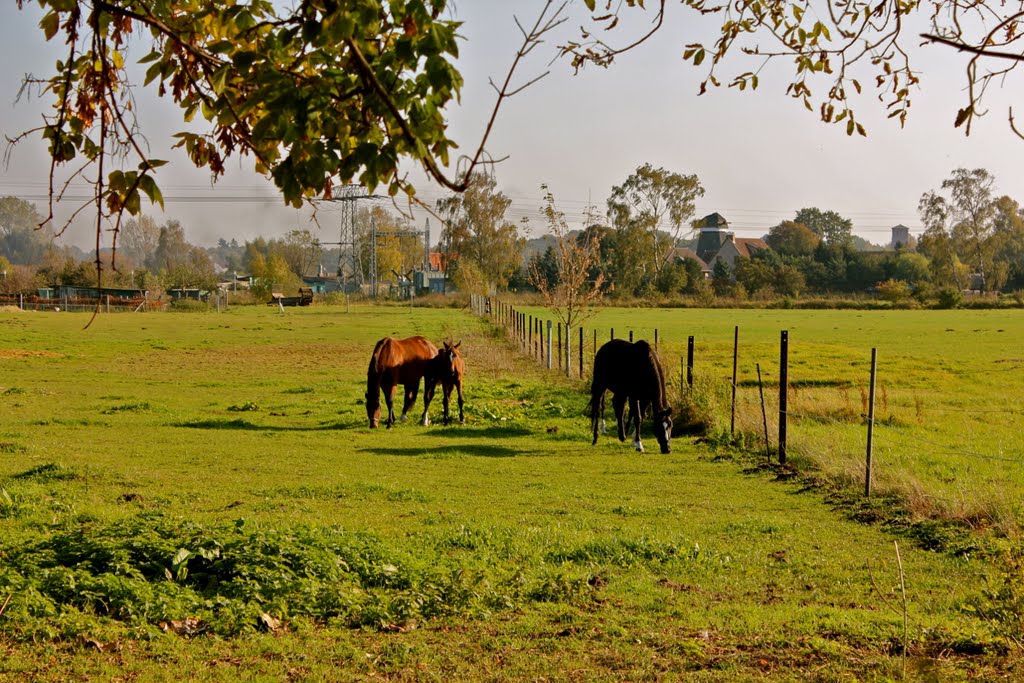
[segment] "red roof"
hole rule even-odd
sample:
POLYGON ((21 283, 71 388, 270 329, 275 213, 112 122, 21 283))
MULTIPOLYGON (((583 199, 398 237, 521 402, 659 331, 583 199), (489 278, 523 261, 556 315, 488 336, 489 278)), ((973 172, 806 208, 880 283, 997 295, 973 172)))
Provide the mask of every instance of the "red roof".
POLYGON ((754 252, 769 248, 764 240, 759 238, 735 238, 735 245, 740 256, 750 258, 754 252))

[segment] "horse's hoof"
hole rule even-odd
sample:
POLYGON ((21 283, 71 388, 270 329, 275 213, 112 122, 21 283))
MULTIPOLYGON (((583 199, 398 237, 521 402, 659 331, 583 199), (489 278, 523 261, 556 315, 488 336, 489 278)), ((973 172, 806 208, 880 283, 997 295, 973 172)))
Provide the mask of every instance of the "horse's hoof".
POLYGON ((421 420, 421 426, 425 427, 429 426, 429 419, 425 417, 421 420))
POLYGON ((401 417, 397 420, 401 423, 402 423, 406 422, 407 418, 408 417, 404 414, 400 416, 401 417))
POLYGON ((637 451, 642 453, 644 452, 644 448, 642 442, 638 441, 634 441, 633 444, 632 444, 637 451))

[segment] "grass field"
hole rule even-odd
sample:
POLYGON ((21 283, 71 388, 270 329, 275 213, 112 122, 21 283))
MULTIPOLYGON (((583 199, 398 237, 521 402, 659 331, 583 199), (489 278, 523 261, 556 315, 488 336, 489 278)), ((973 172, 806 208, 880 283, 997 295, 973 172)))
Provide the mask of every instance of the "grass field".
MULTIPOLYGON (((590 447, 582 389, 515 355, 484 322, 460 311, 369 307, 289 309, 255 307, 205 314, 105 315, 83 331, 88 315, 0 312, 0 606, 0 680, 696 680, 901 680, 903 642, 909 645, 908 679, 953 680, 1019 675, 1017 651, 995 611, 1007 607, 1004 570, 973 554, 928 552, 909 539, 852 520, 823 493, 710 447, 677 438, 673 455, 638 454, 609 437, 590 447), (386 334, 461 338, 468 368, 466 425, 422 428, 415 419, 390 430, 369 430, 361 403, 372 342, 386 334), (898 541, 907 590, 907 636, 894 540, 898 541)), ((732 324, 741 324, 746 358, 770 358, 780 322, 791 329, 793 373, 830 368, 855 388, 880 319, 783 312, 642 311, 645 321, 660 328, 669 356, 698 328, 701 372, 716 376, 731 352, 732 324)), ((887 386, 894 425, 913 424, 915 391, 931 406, 952 377, 1004 360, 999 334, 1021 340, 1021 323, 991 315, 983 324, 966 316, 948 324, 964 331, 998 326, 1007 332, 974 333, 970 356, 935 379, 935 346, 915 348, 887 386)), ((911 319, 881 356, 920 335, 922 344, 935 345, 932 321, 911 319)), ((810 442, 833 425, 809 421, 794 428, 794 440, 810 442)), ((607 311, 597 322, 622 328, 635 311, 607 311)))

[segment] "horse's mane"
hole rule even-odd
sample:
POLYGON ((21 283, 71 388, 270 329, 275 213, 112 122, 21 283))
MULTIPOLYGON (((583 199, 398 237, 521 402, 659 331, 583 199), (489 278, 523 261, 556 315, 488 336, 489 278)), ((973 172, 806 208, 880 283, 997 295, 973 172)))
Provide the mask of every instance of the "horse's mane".
POLYGON ((379 389, 381 374, 381 365, 382 348, 391 338, 385 337, 377 342, 371 357, 367 373, 367 390, 369 394, 373 394, 375 390, 379 389))
POLYGON ((664 372, 657 351, 645 340, 639 340, 635 345, 640 354, 649 362, 653 376, 655 395, 655 409, 660 410, 667 406, 668 403, 665 388, 664 372))

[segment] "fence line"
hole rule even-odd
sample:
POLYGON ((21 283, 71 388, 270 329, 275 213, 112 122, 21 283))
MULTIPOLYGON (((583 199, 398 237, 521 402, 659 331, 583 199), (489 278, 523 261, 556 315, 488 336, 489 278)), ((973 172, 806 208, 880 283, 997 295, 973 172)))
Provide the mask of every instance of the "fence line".
MULTIPOLYGON (((554 354, 552 334, 557 330, 561 342, 562 324, 536 316, 528 317, 507 303, 487 300, 487 305, 473 306, 473 310, 483 317, 487 317, 533 358, 550 369, 565 373, 572 377, 583 377, 587 335, 585 326, 577 326, 578 333, 566 328, 564 344, 557 347, 558 358, 551 358, 554 354), (569 363, 573 352, 581 354, 578 359, 579 374, 573 372, 575 363, 569 363), (575 351, 568 350, 578 335, 579 345, 575 351), (535 350, 538 345, 540 350, 539 357, 535 350), (527 332, 527 320, 531 321, 527 332)), ((827 415, 817 415, 791 410, 788 404, 790 389, 796 389, 788 382, 788 373, 780 365, 780 375, 776 382, 779 386, 778 403, 774 408, 781 437, 779 454, 780 462, 785 462, 786 424, 790 418, 840 426, 848 426, 852 422, 827 415)), ((885 439, 895 436, 904 442, 930 446, 952 454, 979 459, 1024 465, 1024 452, 1019 458, 982 453, 904 433, 897 427, 876 416, 873 426, 882 428, 885 439)), ((963 415, 982 414, 1005 415, 1024 415, 1024 408, 984 408, 908 406, 900 406, 900 411, 957 413, 963 415)), ((694 337, 688 339, 686 355, 680 357, 680 395, 685 397, 690 382, 694 376, 692 356, 694 347, 694 337)), ((706 376, 731 388, 734 394, 739 384, 739 370, 734 366, 733 375, 712 373, 706 376)), ((638 328, 616 329, 608 329, 610 339, 633 337, 638 328)), ((996 370, 954 374, 966 376, 996 372, 1009 372, 1024 369, 1024 364, 996 370)), ((842 388, 857 388, 864 392, 868 380, 865 376, 865 385, 853 381, 842 388)), ((870 425, 868 415, 858 411, 857 416, 866 430, 870 425)), ((591 331, 595 352, 601 333, 594 326, 591 331)), ((654 327, 654 335, 659 347, 664 348, 664 341, 658 329, 654 327)), ((734 354, 738 353, 738 327, 734 332, 734 354)), ((784 332, 780 342, 780 349, 788 345, 788 337, 784 332)), ((874 445, 887 451, 892 447, 883 442, 874 445)), ((739 398, 733 405, 744 405, 751 402, 739 398)), ((733 413, 731 430, 735 430, 735 411, 733 413)), ((762 415, 758 414, 759 428, 768 424, 761 425, 762 415)), ((802 389, 832 388, 810 386, 802 389)), ((870 465, 865 479, 871 476, 870 465)), ((779 362, 783 363, 786 358, 780 357, 779 362)), ((672 367, 671 363, 666 363, 666 368, 672 367)), ((760 381, 754 388, 762 386, 760 381)), ((759 359, 755 365, 762 365, 759 359)))

